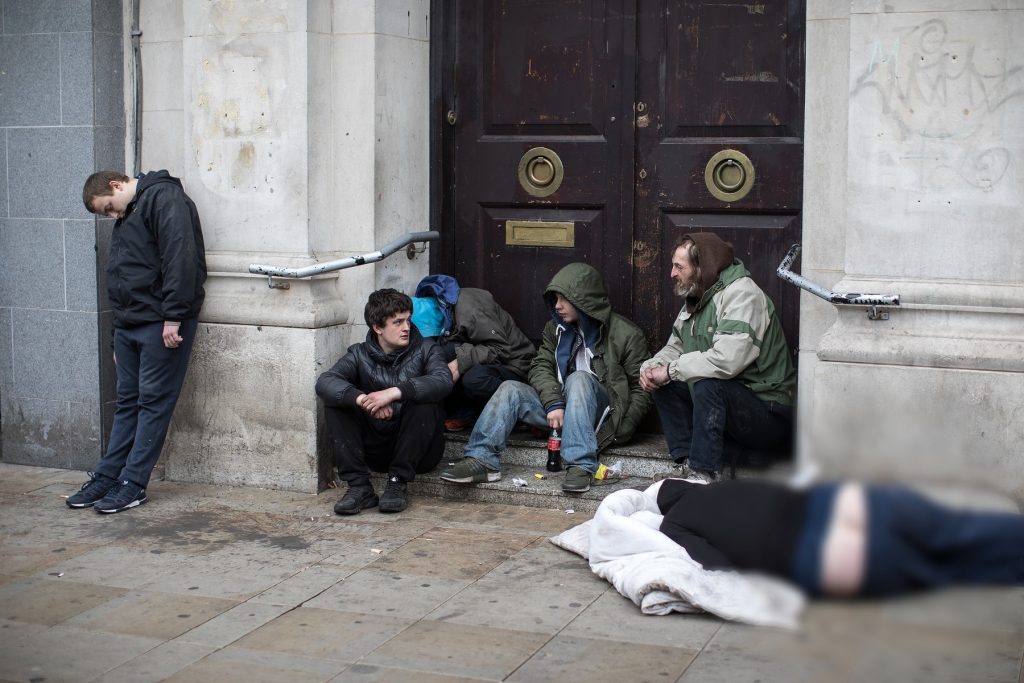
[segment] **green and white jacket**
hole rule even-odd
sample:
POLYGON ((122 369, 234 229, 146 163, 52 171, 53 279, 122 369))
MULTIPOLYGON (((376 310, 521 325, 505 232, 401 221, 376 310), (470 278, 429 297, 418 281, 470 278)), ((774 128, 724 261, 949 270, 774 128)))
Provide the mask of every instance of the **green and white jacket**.
POLYGON ((675 320, 668 343, 642 366, 641 370, 659 366, 667 366, 670 380, 687 382, 692 390, 693 383, 701 379, 736 379, 752 390, 761 400, 793 405, 795 395, 796 375, 783 332, 772 302, 752 280, 748 271, 739 259, 733 259, 732 263, 723 270, 714 285, 706 291, 692 313, 683 308, 675 320))

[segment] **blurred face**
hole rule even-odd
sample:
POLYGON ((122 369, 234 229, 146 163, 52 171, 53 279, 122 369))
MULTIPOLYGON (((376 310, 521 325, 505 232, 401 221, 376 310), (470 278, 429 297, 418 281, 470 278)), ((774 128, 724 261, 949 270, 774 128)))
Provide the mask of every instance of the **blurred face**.
POLYGON ((408 346, 410 340, 411 318, 411 311, 399 313, 388 318, 382 326, 373 325, 373 329, 377 336, 378 342, 383 350, 388 353, 408 346))
POLYGON ((674 290, 677 296, 685 297, 694 296, 698 290, 699 284, 697 277, 696 271, 691 262, 689 256, 685 247, 681 246, 674 252, 672 260, 671 277, 674 283, 674 290))
POLYGON ((95 197, 91 203, 91 209, 93 213, 116 219, 123 218, 128 205, 134 197, 134 190, 128 183, 119 181, 111 181, 110 185, 113 191, 111 195, 103 195, 95 197))
POLYGON ((574 306, 564 297, 560 294, 556 294, 556 301, 554 307, 556 312, 565 323, 575 323, 578 319, 578 312, 574 306))

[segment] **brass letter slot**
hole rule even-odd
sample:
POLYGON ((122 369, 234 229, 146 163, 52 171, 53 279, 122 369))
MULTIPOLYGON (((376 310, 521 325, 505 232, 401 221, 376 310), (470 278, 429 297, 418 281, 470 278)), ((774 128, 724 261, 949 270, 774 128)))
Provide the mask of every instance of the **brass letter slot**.
POLYGON ((574 247, 574 222, 517 221, 507 220, 506 225, 506 244, 512 246, 533 246, 569 248, 574 247))

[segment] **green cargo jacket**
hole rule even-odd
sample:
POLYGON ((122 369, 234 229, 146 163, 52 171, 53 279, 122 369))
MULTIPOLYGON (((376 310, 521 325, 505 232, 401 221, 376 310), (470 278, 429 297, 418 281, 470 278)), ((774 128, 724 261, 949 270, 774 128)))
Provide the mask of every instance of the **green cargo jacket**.
MULTIPOLYGON (((545 290, 545 299, 550 308, 555 294, 561 294, 577 308, 600 324, 600 333, 592 361, 592 370, 609 395, 611 413, 601 426, 597 436, 599 450, 630 439, 652 402, 649 394, 639 387, 640 364, 649 356, 649 347, 639 327, 625 317, 612 312, 603 281, 597 270, 585 263, 572 263, 559 271, 545 290)), ((564 322, 548 321, 543 331, 541 346, 530 368, 529 382, 538 393, 542 404, 546 407, 565 401, 555 358, 559 328, 565 329, 564 322)))
POLYGON ((702 297, 691 315, 684 306, 676 318, 668 343, 642 366, 642 370, 652 367, 667 366, 670 380, 687 382, 691 389, 694 382, 703 378, 737 379, 750 389, 762 400, 792 405, 794 400, 796 375, 783 332, 772 302, 750 277, 749 272, 738 258, 721 272, 717 281, 702 297))

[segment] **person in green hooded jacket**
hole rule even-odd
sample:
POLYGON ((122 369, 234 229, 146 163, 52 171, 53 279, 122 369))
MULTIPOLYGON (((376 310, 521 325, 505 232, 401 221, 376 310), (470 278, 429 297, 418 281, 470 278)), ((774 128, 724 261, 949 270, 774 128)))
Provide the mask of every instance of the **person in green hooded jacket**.
POLYGON ((790 440, 796 376, 787 344, 772 302, 754 282, 742 262, 734 257, 733 246, 712 233, 684 234, 673 251, 671 273, 677 294, 685 299, 667 344, 643 365, 640 380, 642 387, 653 394, 673 461, 687 467, 687 474, 707 481, 716 479, 721 468, 724 436, 728 435, 742 446, 764 450, 780 447, 790 440))
POLYGON ((466 457, 441 472, 441 479, 454 483, 469 484, 501 480, 499 457, 516 422, 561 431, 561 455, 567 467, 562 489, 568 492, 584 492, 590 488, 602 448, 629 440, 652 402, 639 383, 640 366, 650 353, 643 332, 631 321, 612 311, 601 274, 589 264, 572 263, 559 270, 546 289, 543 297, 552 317, 543 330, 541 346, 531 365, 528 382, 504 381, 485 407, 472 432, 464 452, 466 457))

